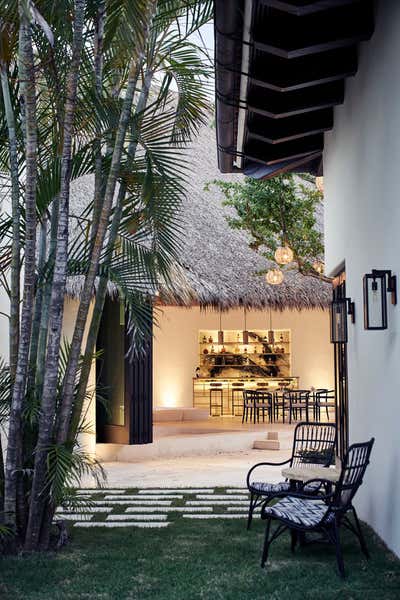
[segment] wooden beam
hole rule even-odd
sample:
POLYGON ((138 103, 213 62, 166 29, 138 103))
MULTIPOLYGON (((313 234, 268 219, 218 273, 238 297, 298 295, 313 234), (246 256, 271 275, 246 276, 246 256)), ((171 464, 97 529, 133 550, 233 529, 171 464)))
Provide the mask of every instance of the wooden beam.
POLYGON ((259 0, 260 4, 297 16, 303 16, 349 4, 353 4, 360 3, 360 0, 310 0, 309 2, 301 0, 259 0))
POLYGON ((274 145, 257 140, 249 139, 246 144, 244 149, 244 153, 247 158, 254 161, 269 165, 286 160, 298 158, 314 152, 322 152, 324 143, 322 134, 310 136, 296 140, 274 145))
POLYGON ((324 132, 333 128, 333 109, 325 109, 291 117, 284 119, 273 119, 252 113, 249 117, 248 122, 248 132, 249 138, 265 141, 271 144, 276 144, 324 132))
POLYGON ((278 119, 284 118, 334 106, 340 104, 344 101, 344 82, 340 81, 291 92, 281 93, 253 86, 249 86, 248 99, 248 110, 271 118, 278 119))
POLYGON ((255 16, 252 40, 255 49, 271 53, 284 58, 291 59, 353 45, 370 38, 373 31, 373 6, 369 0, 362 4, 352 4, 303 17, 298 17, 269 8, 258 6, 255 16))
POLYGON ((357 68, 357 47, 352 47, 326 52, 322 56, 318 54, 289 60, 262 52, 257 52, 251 68, 250 82, 265 88, 283 92, 298 90, 303 88, 339 80, 356 74, 357 68))

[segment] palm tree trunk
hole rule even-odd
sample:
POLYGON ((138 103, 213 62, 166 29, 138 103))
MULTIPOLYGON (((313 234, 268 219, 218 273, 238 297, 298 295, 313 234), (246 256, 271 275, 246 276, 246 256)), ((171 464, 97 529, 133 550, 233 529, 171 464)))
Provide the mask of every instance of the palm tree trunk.
MULTIPOLYGON (((103 50, 104 40, 105 8, 105 1, 101 0, 99 4, 95 26, 96 27, 95 36, 95 46, 94 50, 95 54, 94 64, 95 82, 95 86, 96 96, 99 102, 101 101, 103 72, 103 50)), ((93 209, 92 228, 92 240, 96 233, 100 216, 103 191, 102 161, 101 146, 101 129, 100 122, 96 124, 97 133, 94 147, 95 159, 95 183, 93 209)))
POLYGON ((52 202, 50 225, 50 238, 48 260, 46 267, 46 279, 43 296, 37 355, 36 376, 35 385, 37 396, 39 399, 42 394, 45 366, 48 331, 49 314, 54 266, 54 260, 57 244, 58 217, 59 211, 59 197, 57 196, 52 202))
POLYGON ((69 358, 64 381, 61 409, 59 413, 59 426, 57 434, 57 441, 62 444, 67 438, 69 429, 76 375, 81 350, 82 342, 95 282, 98 270, 106 233, 108 229, 114 195, 130 116, 136 87, 137 75, 137 69, 136 64, 132 62, 117 131, 110 169, 97 231, 93 241, 88 271, 86 275, 77 315, 74 332, 71 343, 69 358))
POLYGON ((25 218, 26 223, 25 234, 25 256, 23 302, 21 318, 21 330, 19 342, 17 363, 12 395, 9 425, 5 483, 5 499, 4 506, 6 523, 16 535, 16 513, 17 475, 21 453, 22 426, 21 419, 25 392, 29 353, 30 338, 34 299, 35 272, 36 226, 36 197, 37 151, 36 100, 34 62, 30 26, 24 13, 23 8, 20 4, 21 27, 23 31, 21 36, 22 44, 20 50, 23 71, 20 75, 24 94, 25 114, 26 145, 25 218))
POLYGON ((69 189, 70 185, 72 140, 78 80, 83 44, 83 33, 85 9, 86 4, 85 0, 75 0, 74 7, 74 27, 70 68, 67 78, 66 91, 66 98, 61 165, 60 207, 58 223, 58 237, 53 276, 46 363, 39 426, 38 439, 35 455, 30 507, 25 542, 25 550, 30 551, 38 549, 43 513, 47 499, 43 491, 47 468, 46 464, 47 450, 53 439, 53 428, 57 380, 66 279, 68 238, 69 189))
POLYGON ((4 458, 2 445, 1 434, 1 426, 0 429, 0 523, 4 523, 4 458))
POLYGON ((44 294, 44 283, 43 272, 46 258, 47 236, 47 219, 44 215, 41 222, 40 235, 38 265, 38 284, 36 293, 34 315, 31 337, 30 353, 28 375, 28 380, 27 387, 28 391, 34 390, 35 378, 38 354, 40 327, 42 313, 44 294))
POLYGON ((20 298, 20 233, 19 186, 18 165, 17 144, 14 112, 12 106, 6 65, 0 65, 1 80, 1 84, 7 124, 9 149, 11 184, 12 216, 12 236, 13 234, 11 261, 10 302, 9 348, 9 363, 10 367, 11 381, 14 381, 16 369, 18 353, 20 308, 19 304, 20 298))
MULTIPOLYGON (((13 237, 11 255, 10 300, 9 343, 9 361, 11 381, 13 382, 15 377, 18 354, 20 305, 19 307, 20 293, 20 236, 19 185, 17 144, 14 112, 12 106, 6 65, 2 64, 0 66, 1 85, 7 125, 8 136, 11 184, 12 224, 12 231, 13 237)), ((0 430, 0 512, 4 521, 4 484, 5 476, 3 451, 0 430)))
MULTIPOLYGON (((108 178, 96 234, 93 238, 88 272, 87 272, 78 310, 73 337, 71 342, 70 353, 64 381, 59 423, 56 440, 60 443, 67 441, 70 428, 76 373, 82 346, 82 341, 87 320, 96 277, 98 273, 99 263, 110 218, 114 196, 129 120, 131 113, 137 81, 144 58, 145 47, 143 47, 136 61, 132 60, 117 130, 108 178)), ((152 0, 148 8, 147 31, 144 39, 146 45, 152 26, 157 7, 157 0, 152 0)))
MULTIPOLYGON (((107 276, 101 276, 96 293, 96 297, 92 317, 86 342, 85 351, 82 363, 77 395, 74 401, 73 411, 70 429, 68 437, 70 441, 75 438, 77 429, 79 425, 94 353, 107 290, 107 276)), ((110 265, 114 248, 118 233, 127 189, 126 182, 121 182, 118 195, 107 244, 105 264, 106 268, 110 265)), ((136 114, 139 115, 143 112, 147 104, 153 73, 151 70, 147 70, 144 77, 143 85, 136 108, 136 114)), ((132 165, 135 157, 137 145, 137 131, 140 130, 140 119, 136 127, 136 132, 132 132, 132 138, 128 147, 128 153, 127 170, 132 165)))

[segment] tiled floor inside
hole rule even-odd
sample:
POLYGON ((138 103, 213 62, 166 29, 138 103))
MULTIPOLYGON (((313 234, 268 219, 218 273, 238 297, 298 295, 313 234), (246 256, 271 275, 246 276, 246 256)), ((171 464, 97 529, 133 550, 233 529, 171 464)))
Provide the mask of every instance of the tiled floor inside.
POLYGON ((159 528, 171 525, 181 518, 188 519, 243 519, 247 518, 248 502, 248 492, 246 488, 210 488, 204 488, 102 489, 82 489, 77 492, 78 500, 70 507, 58 508, 55 520, 64 520, 73 521, 73 527, 124 527, 159 528))

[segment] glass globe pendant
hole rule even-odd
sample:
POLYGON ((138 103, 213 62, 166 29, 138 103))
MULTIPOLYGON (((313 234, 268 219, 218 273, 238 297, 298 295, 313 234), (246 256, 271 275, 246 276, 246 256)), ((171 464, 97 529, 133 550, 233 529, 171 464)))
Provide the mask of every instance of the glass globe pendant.
POLYGON ((313 262, 312 266, 315 271, 320 274, 323 274, 324 270, 324 264, 322 261, 318 260, 317 260, 313 262))
POLYGON ((293 252, 290 247, 286 246, 282 247, 278 247, 275 252, 274 256, 277 263, 283 265, 288 264, 293 261, 293 252))
POLYGON ((317 176, 315 180, 316 186, 319 192, 324 193, 324 180, 323 176, 317 176))
POLYGON ((284 278, 284 276, 283 272, 279 269, 270 269, 266 274, 266 282, 272 285, 278 285, 282 283, 284 278))

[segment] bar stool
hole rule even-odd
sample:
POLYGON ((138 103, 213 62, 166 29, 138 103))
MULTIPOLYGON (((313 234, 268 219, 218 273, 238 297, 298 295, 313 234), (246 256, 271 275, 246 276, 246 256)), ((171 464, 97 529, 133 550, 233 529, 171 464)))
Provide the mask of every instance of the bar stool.
POLYGON ((223 394, 222 383, 218 382, 210 383, 209 403, 210 407, 210 416, 222 416, 223 412, 223 394), (213 414, 213 408, 219 408, 220 412, 220 415, 213 414), (213 403, 213 397, 218 401, 215 403, 213 403), (218 397, 219 394, 219 399, 218 397))
POLYGON ((240 416, 243 414, 238 415, 235 413, 235 409, 239 406, 243 413, 243 401, 244 383, 242 382, 235 382, 231 384, 231 393, 232 411, 232 415, 235 416, 240 416), (237 395, 239 395, 239 398, 238 402, 234 402, 237 395))

